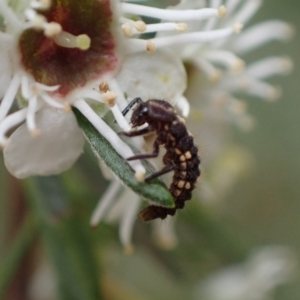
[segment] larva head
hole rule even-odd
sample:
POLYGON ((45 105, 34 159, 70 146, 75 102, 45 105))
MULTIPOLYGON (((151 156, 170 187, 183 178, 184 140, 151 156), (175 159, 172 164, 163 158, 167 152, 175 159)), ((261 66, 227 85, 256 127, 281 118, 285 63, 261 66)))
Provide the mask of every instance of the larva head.
POLYGON ((146 123, 148 118, 149 110, 148 103, 146 102, 140 102, 132 114, 131 118, 131 122, 134 128, 135 127, 140 126, 146 123))

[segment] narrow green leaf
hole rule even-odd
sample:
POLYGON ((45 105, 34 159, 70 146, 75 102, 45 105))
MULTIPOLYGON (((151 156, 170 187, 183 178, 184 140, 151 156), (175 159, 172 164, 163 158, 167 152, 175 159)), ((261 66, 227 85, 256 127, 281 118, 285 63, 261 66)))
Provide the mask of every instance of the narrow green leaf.
POLYGON ((28 217, 24 222, 20 230, 9 249, 5 255, 1 260, 0 277, 0 299, 5 299, 5 293, 13 277, 17 271, 20 264, 24 256, 27 252, 31 245, 36 232, 36 225, 32 218, 28 217))
POLYGON ((160 205, 170 207, 174 207, 174 200, 164 183, 157 179, 153 180, 148 183, 140 183, 135 180, 134 173, 129 165, 114 149, 110 144, 76 108, 72 108, 76 117, 80 127, 81 127, 87 140, 90 144, 96 156, 101 158, 105 163, 114 173, 118 177, 131 189, 138 194, 160 205))
POLYGON ((75 205, 68 198, 58 177, 52 177, 37 177, 26 180, 24 185, 27 193, 27 198, 34 214, 38 221, 38 225, 45 245, 51 261, 57 274, 58 285, 60 294, 62 300, 99 300, 103 299, 100 293, 100 282, 95 255, 92 251, 93 247, 90 236, 92 231, 83 220, 82 208, 77 209, 75 205))

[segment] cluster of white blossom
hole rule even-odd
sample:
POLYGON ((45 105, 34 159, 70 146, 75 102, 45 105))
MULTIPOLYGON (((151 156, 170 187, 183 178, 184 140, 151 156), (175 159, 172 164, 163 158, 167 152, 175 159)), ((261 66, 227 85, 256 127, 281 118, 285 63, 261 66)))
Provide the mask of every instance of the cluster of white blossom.
MULTIPOLYGON (((241 56, 273 40, 285 40, 292 35, 292 28, 283 21, 268 21, 242 30, 261 5, 261 0, 229 0, 225 1, 183 0, 176 6, 166 9, 110 0, 96 1, 83 1, 31 0, 26 8, 21 2, 13 8, 4 0, 0 0, 0 13, 4 20, 0 37, 0 95, 2 99, 0 109, 0 144, 3 148, 5 163, 9 171, 18 178, 24 178, 29 176, 57 174, 71 167, 82 152, 84 141, 83 135, 71 110, 71 106, 76 107, 111 144, 124 159, 133 155, 131 148, 120 139, 114 130, 107 125, 93 108, 93 103, 103 103, 111 111, 122 130, 130 130, 129 122, 121 113, 131 99, 138 96, 145 100, 153 97, 170 101, 185 118, 190 114, 190 105, 195 113, 200 108, 202 113, 220 117, 246 127, 251 123, 243 102, 235 97, 235 92, 249 93, 271 101, 278 96, 278 90, 264 81, 269 77, 287 72, 292 67, 289 59, 278 57, 269 57, 245 66, 241 56), (187 61, 207 77, 207 83, 199 93, 199 99, 187 99, 184 95, 187 84, 187 75, 184 65, 187 61), (149 17, 159 21, 147 25, 144 17, 149 17), (153 39, 144 39, 144 33, 153 33, 153 39)), ((120 236, 125 249, 131 249, 131 234, 137 211, 141 203, 140 198, 127 189, 117 200, 118 191, 124 188, 117 179, 113 179, 94 213, 91 222, 94 227, 111 210, 111 217, 120 220, 120 236)), ((130 162, 137 180, 142 181, 146 170, 139 161, 130 162)), ((174 244, 175 238, 167 224, 165 229, 170 238, 165 246, 174 244)), ((136 145, 142 152, 143 138, 136 140, 136 145)))
POLYGON ((290 248, 272 245, 258 249, 249 257, 247 261, 240 264, 227 267, 210 275, 199 283, 194 292, 194 299, 213 300, 238 300, 242 299, 249 300, 269 300, 273 299, 272 294, 276 287, 285 283, 295 277, 297 265, 297 260, 294 253, 290 248))

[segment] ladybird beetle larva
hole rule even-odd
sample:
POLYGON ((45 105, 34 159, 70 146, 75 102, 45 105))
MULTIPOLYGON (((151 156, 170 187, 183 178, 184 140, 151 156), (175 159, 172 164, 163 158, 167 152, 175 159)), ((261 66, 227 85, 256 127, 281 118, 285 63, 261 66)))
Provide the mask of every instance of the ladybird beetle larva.
POLYGON ((162 100, 152 99, 144 102, 139 98, 135 98, 129 104, 123 112, 124 116, 135 105, 131 118, 132 128, 138 127, 147 123, 147 127, 133 131, 119 133, 128 137, 132 137, 146 134, 154 131, 157 135, 153 145, 153 152, 150 154, 141 154, 127 158, 127 160, 144 159, 157 157, 159 152, 159 146, 164 144, 166 152, 162 159, 165 167, 159 171, 148 176, 145 180, 145 182, 174 170, 173 178, 169 190, 174 198, 175 206, 173 209, 155 205, 151 205, 142 210, 139 214, 139 218, 144 221, 149 221, 158 218, 164 219, 169 215, 173 216, 177 209, 182 209, 186 201, 191 199, 192 191, 195 187, 195 183, 200 175, 200 160, 198 156, 198 149, 194 144, 193 138, 188 132, 184 122, 184 119, 177 115, 172 105, 166 101, 162 100))

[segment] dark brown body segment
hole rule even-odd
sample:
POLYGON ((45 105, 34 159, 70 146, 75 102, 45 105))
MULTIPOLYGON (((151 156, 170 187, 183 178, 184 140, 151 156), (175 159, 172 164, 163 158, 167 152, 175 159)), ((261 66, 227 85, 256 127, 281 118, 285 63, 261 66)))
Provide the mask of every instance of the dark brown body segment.
POLYGON ((129 158, 128 160, 157 157, 160 145, 164 145, 166 150, 163 160, 165 167, 160 171, 149 176, 146 180, 147 181, 173 170, 174 172, 173 179, 169 189, 174 198, 175 204, 175 208, 168 208, 155 205, 151 205, 142 210, 139 214, 139 218, 144 221, 149 221, 158 218, 164 219, 169 215, 174 215, 177 209, 181 209, 185 206, 185 201, 190 200, 192 196, 192 191, 195 187, 195 183, 200 175, 200 160, 198 156, 198 149, 194 144, 193 138, 188 132, 183 119, 177 115, 173 107, 166 101, 153 99, 143 102, 138 98, 139 103, 132 115, 131 120, 133 127, 140 126, 147 122, 149 126, 147 128, 133 132, 126 133, 122 133, 127 136, 135 136, 151 132, 156 132, 157 137, 154 143, 154 149, 152 154, 139 155, 129 158))

